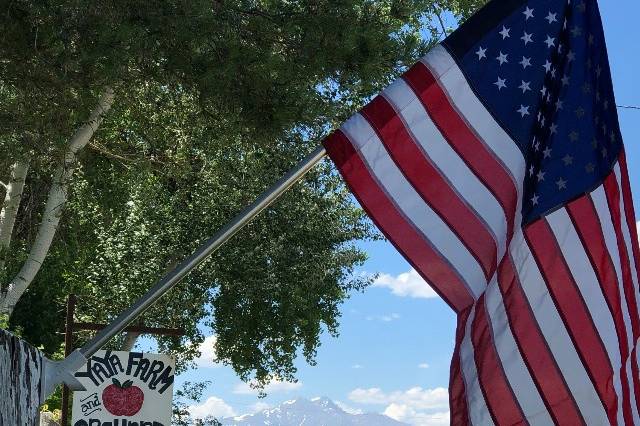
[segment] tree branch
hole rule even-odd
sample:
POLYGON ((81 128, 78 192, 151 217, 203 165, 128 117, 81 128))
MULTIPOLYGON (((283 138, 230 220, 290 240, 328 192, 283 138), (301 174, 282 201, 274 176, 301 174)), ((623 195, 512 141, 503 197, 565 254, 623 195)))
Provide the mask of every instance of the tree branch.
POLYGON ((78 129, 70 140, 58 167, 54 175, 52 184, 48 194, 43 216, 34 241, 27 259, 19 272, 8 285, 7 293, 0 300, 0 311, 11 315, 14 306, 35 277, 47 255, 58 227, 67 198, 68 186, 75 168, 76 154, 87 145, 114 102, 114 91, 108 86, 101 97, 96 107, 91 113, 88 121, 78 129))
POLYGON ((23 192, 24 186, 28 172, 30 159, 26 159, 20 160, 13 164, 11 171, 11 176, 8 184, 4 184, 6 191, 4 201, 0 210, 0 272, 4 271, 6 251, 9 247, 11 242, 14 227, 23 192))

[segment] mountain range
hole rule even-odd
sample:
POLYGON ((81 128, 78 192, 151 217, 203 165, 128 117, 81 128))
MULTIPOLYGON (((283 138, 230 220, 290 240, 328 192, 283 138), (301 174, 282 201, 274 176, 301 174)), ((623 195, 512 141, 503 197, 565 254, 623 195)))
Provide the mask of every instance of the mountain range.
POLYGON ((405 423, 400 422, 384 415, 372 413, 349 413, 328 398, 314 398, 310 400, 301 398, 285 402, 274 408, 267 409, 254 414, 222 419, 221 423, 225 426, 345 426, 409 426, 405 423))

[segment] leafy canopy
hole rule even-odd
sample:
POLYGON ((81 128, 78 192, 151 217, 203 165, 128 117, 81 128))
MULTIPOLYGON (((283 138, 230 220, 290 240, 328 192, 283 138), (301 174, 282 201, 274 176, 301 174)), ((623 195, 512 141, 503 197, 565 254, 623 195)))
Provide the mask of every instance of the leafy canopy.
MULTIPOLYGON (((4 277, 15 275, 33 240, 52 175, 70 135, 83 122, 106 85, 116 89, 115 105, 87 148, 81 152, 60 228, 44 265, 12 316, 10 326, 50 353, 60 352, 64 297, 71 291, 80 295, 78 320, 109 321, 298 161, 326 134, 425 52, 441 33, 434 16, 449 11, 463 19, 477 6, 478 1, 342 0, 285 1, 211 0, 176 1, 84 0, 40 1, 18 0, 4 3, 0 44, 0 179, 6 180, 11 162, 29 155, 32 162, 4 277)), ((366 257, 354 242, 378 237, 326 161, 193 273, 142 318, 147 325, 185 327, 185 338, 157 338, 160 349, 175 353, 184 363, 195 357, 205 326, 218 336, 216 348, 219 360, 232 366, 243 379, 256 378, 260 385, 271 378, 294 379, 294 359, 299 349, 312 364, 323 330, 338 335, 339 304, 354 290, 362 290, 369 282, 353 273, 366 257)))

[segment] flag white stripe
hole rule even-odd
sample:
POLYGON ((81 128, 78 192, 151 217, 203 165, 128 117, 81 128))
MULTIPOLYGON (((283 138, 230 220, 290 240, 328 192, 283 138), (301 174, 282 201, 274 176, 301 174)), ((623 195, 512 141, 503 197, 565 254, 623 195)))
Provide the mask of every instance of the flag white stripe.
POLYGON ((399 79, 383 92, 383 96, 393 105, 398 115, 403 121, 407 130, 431 162, 449 182, 453 190, 471 207, 493 236, 497 246, 497 259, 501 258, 505 252, 507 223, 505 213, 497 200, 487 188, 473 173, 466 164, 444 138, 427 113, 422 104, 413 91, 404 80, 399 79))
POLYGON ((625 365, 627 373, 632 401, 632 410, 634 419, 636 424, 640 424, 640 417, 635 400, 635 390, 633 384, 633 374, 631 364, 634 361, 631 356, 634 345, 630 315, 623 287, 620 259, 615 232, 607 199, 604 189, 601 185, 590 194, 598 217, 608 253, 611 257, 618 282, 618 287, 621 304, 622 314, 625 326, 627 337, 627 345, 629 349, 629 356, 625 365))
POLYGON ((532 425, 540 426, 555 425, 546 407, 523 359, 511 330, 500 290, 495 276, 486 289, 485 297, 488 317, 492 328, 495 346, 506 377, 525 416, 532 425))
MULTIPOLYGON (((617 162, 614 167, 614 171, 620 196, 620 208, 622 227, 622 232, 630 264, 632 279, 635 291, 636 303, 640 296, 640 292, 636 267, 635 258, 633 254, 631 236, 629 230, 629 226, 636 226, 635 223, 629 225, 626 218, 624 197, 622 196, 621 175, 620 166, 617 162)), ((640 315, 640 303, 637 303, 638 315, 640 315)))
MULTIPOLYGON (((562 208, 547 216, 547 220, 558 243, 562 250, 562 254, 582 296, 611 362, 614 374, 614 388, 618 397, 618 421, 624 425, 622 406, 623 399, 620 369, 622 363, 615 323, 602 290, 597 276, 576 230, 566 209, 562 208)), ((628 342, 622 342, 624 346, 628 342)))
MULTIPOLYGON (((632 280, 634 287, 636 302, 636 306, 640 316, 640 301, 639 286, 636 265, 635 257, 633 253, 631 234, 629 228, 631 226, 636 226, 636 223, 628 224, 625 212, 625 203, 622 190, 622 179, 621 175, 620 164, 616 163, 614 167, 614 171, 620 196, 620 209, 622 232, 630 265, 632 280)), ((632 350, 637 349, 638 341, 633 339, 633 334, 629 330, 628 335, 630 343, 630 354, 627 364, 627 373, 630 380, 630 390, 634 420, 636 424, 640 424, 640 413, 637 408, 634 382, 633 381, 633 375, 631 366, 631 362, 639 362, 632 358, 632 350)))
POLYGON ((407 180, 388 153, 372 127, 360 114, 356 114, 345 123, 342 129, 357 150, 380 185, 403 213, 406 218, 420 231, 434 249, 442 254, 443 258, 451 264, 453 268, 462 277, 474 299, 477 299, 484 290, 486 282, 482 268, 466 247, 447 225, 424 201, 407 180))
POLYGON ((579 410, 590 425, 605 425, 609 422, 599 397, 579 357, 568 333, 552 299, 533 255, 519 228, 510 244, 510 252, 514 260, 516 272, 526 297, 545 340, 564 377, 568 387, 576 402, 579 410))
POLYGON ((475 362, 473 345, 471 339, 471 329, 478 305, 479 304, 475 304, 470 312, 465 329, 465 334, 461 343, 460 350, 460 362, 463 378, 465 383, 467 400, 470 421, 472 425, 483 426, 495 425, 493 421, 480 386, 478 375, 475 362))
POLYGON ((494 119, 474 93, 463 74, 451 56, 442 45, 437 45, 421 60, 432 72, 449 98, 455 108, 494 155, 505 167, 506 171, 511 175, 518 194, 522 196, 522 186, 526 171, 526 165, 525 160, 517 145, 494 119))

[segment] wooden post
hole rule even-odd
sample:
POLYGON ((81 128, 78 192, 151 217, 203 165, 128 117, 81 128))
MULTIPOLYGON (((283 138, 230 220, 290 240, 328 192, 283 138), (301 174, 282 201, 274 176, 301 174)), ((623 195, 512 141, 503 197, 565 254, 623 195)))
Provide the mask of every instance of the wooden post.
MULTIPOLYGON (((75 294, 69 294, 67 301, 65 327, 65 357, 69 356, 73 350, 74 313, 75 313, 76 298, 75 294)), ((63 384, 62 395, 61 420, 61 426, 67 426, 68 422, 69 398, 70 392, 67 386, 63 384)))

